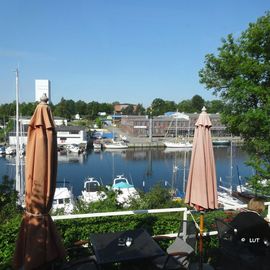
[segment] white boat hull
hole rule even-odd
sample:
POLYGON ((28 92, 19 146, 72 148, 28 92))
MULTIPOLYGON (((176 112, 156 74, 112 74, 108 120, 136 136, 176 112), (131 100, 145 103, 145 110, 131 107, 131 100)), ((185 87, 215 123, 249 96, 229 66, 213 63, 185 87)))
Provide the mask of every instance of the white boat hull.
POLYGON ((86 179, 84 183, 84 190, 82 190, 82 194, 81 198, 83 202, 89 203, 99 201, 106 199, 107 196, 106 196, 105 192, 100 190, 101 186, 99 182, 99 181, 92 177, 90 177, 86 179))
POLYGON ((124 149, 128 148, 128 145, 124 143, 120 142, 115 142, 113 143, 109 143, 102 145, 105 147, 103 148, 110 149, 124 149))
POLYGON ((82 195, 81 199, 85 202, 88 203, 100 201, 104 200, 106 197, 105 193, 103 192, 88 192, 84 190, 83 192, 82 190, 82 195))
POLYGON ((120 204, 126 205, 128 206, 131 199, 138 199, 139 197, 139 195, 137 191, 134 187, 130 188, 123 188, 119 189, 117 188, 113 188, 113 190, 118 191, 119 191, 117 195, 117 202, 122 203, 120 204))
POLYGON ((101 144, 95 143, 94 142, 93 147, 94 149, 99 150, 101 149, 101 144))
POLYGON ((164 145, 169 148, 192 148, 192 144, 189 142, 171 142, 167 141, 169 142, 164 142, 164 145))
POLYGON ((234 197, 227 192, 225 191, 218 191, 218 202, 225 208, 242 208, 245 203, 234 197))
POLYGON ((65 214, 69 214, 72 213, 73 210, 75 205, 74 198, 72 191, 66 187, 56 187, 52 208, 55 211, 59 209, 63 209, 65 214))
POLYGON ((133 185, 130 184, 127 178, 123 177, 123 175, 119 175, 114 178, 112 188, 117 194, 116 198, 117 202, 122 204, 125 206, 129 206, 132 199, 137 199, 139 198, 139 194, 133 185))

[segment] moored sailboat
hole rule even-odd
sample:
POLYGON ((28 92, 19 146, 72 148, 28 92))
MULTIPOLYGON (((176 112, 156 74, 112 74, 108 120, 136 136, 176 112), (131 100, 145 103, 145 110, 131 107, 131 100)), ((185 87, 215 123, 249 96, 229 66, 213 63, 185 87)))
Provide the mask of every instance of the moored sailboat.
MULTIPOLYGON (((178 119, 180 119, 181 118, 189 121, 189 116, 182 113, 180 113, 176 112, 173 116, 175 124, 175 138, 174 140, 170 140, 166 139, 167 140, 163 142, 166 147, 171 148, 184 148, 184 149, 188 148, 192 148, 192 143, 190 143, 188 137, 183 137, 179 139, 178 134, 178 119)), ((173 120, 170 125, 171 126, 173 120)), ((170 128, 170 127, 169 127, 168 132, 170 128)))

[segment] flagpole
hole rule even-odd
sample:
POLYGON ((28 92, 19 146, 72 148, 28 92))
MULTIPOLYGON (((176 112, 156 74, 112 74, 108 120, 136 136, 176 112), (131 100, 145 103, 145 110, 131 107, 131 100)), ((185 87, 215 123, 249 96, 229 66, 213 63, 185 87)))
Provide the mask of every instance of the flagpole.
POLYGON ((19 165, 20 161, 20 157, 19 140, 19 74, 18 67, 15 72, 16 72, 16 192, 17 190, 19 197, 19 201, 21 198, 20 199, 21 194, 21 190, 20 171, 19 165))

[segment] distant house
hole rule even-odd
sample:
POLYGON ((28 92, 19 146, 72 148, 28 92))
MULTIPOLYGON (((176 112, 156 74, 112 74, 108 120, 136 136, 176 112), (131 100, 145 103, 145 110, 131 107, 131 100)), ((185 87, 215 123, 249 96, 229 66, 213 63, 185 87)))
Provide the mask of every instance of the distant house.
POLYGON ((131 105, 133 106, 133 111, 135 111, 137 107, 138 106, 134 104, 124 103, 122 104, 115 104, 114 107, 114 112, 118 114, 121 114, 122 110, 123 109, 124 109, 131 105))
POLYGON ((58 126, 60 127, 56 127, 57 135, 57 141, 58 145, 77 144, 87 144, 87 135, 86 131, 84 127, 74 126, 58 126))
MULTIPOLYGON (((60 117, 54 117, 54 122, 56 126, 60 126, 64 125, 67 126, 67 119, 60 117)), ((28 125, 30 123, 31 117, 29 116, 22 116, 24 117, 20 117, 19 121, 19 125, 28 125)), ((14 120, 15 122, 15 118, 13 118, 14 120)))
MULTIPOLYGON (((86 131, 84 127, 74 126, 70 126, 62 125, 67 122, 66 121, 65 119, 58 117, 54 117, 54 121, 56 126, 57 136, 57 142, 59 145, 68 144, 87 144, 87 135, 86 131)), ((27 144, 27 135, 28 125, 30 121, 30 117, 22 117, 21 119, 20 117, 20 122, 19 127, 20 125, 19 139, 21 144, 27 144)), ((9 133, 9 144, 12 145, 16 145, 17 140, 16 139, 16 131, 14 126, 14 129, 10 132, 9 133)))

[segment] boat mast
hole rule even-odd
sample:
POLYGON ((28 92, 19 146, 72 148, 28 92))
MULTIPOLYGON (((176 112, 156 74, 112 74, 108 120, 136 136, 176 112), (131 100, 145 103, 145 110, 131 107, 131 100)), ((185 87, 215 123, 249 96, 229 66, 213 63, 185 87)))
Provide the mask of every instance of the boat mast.
POLYGON ((184 151, 184 156, 183 171, 183 192, 185 195, 185 189, 186 175, 186 165, 187 151, 184 151))
POLYGON ((178 120, 177 122, 178 118, 178 111, 177 109, 176 116, 175 126, 176 130, 175 135, 175 139, 177 142, 178 132, 178 120))
POLYGON ((19 136, 19 74, 18 67, 15 72, 16 74, 16 190, 18 193, 20 198, 21 196, 21 187, 20 170, 19 164, 20 162, 20 155, 19 136))
POLYGON ((233 144, 232 139, 232 135, 231 133, 231 137, 230 152, 230 195, 232 195, 233 183, 233 144))

